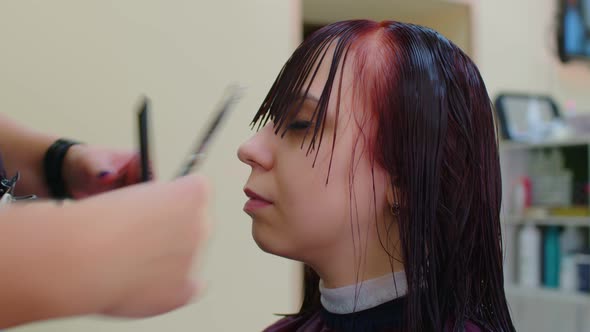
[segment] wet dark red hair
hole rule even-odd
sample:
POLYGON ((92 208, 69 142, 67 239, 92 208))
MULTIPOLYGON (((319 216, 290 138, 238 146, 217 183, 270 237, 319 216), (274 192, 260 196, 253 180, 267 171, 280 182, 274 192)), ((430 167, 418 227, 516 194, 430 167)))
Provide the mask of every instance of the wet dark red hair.
MULTIPOLYGON (((401 242, 401 254, 408 282, 406 325, 407 331, 442 331, 448 329, 462 331, 467 321, 472 321, 487 331, 514 331, 504 293, 500 220, 501 182, 496 132, 491 105, 484 83, 474 63, 456 46, 437 32, 421 26, 388 21, 378 23, 366 20, 356 20, 335 23, 320 29, 301 44, 282 69, 252 123, 262 125, 272 119, 277 134, 284 134, 287 129, 287 121, 300 111, 301 95, 305 95, 329 47, 334 47, 329 74, 314 115, 315 125, 309 129, 308 152, 319 150, 322 141, 325 118, 331 93, 341 94, 339 68, 349 64, 355 74, 355 91, 367 105, 361 111, 369 113, 376 126, 371 142, 373 160, 391 175, 393 187, 400 193, 396 199, 401 207, 397 221, 401 242)), ((305 297, 300 316, 319 306, 317 275, 308 269, 305 297)))

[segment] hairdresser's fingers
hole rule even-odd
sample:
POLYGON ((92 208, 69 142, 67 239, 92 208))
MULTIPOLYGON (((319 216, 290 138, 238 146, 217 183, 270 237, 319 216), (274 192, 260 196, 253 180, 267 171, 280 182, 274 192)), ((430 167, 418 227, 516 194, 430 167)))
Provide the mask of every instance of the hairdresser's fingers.
MULTIPOLYGON (((166 183, 152 183, 129 189, 145 197, 140 200, 149 213, 149 218, 143 217, 125 227, 124 233, 116 232, 124 235, 127 251, 120 254, 128 258, 123 260, 113 282, 116 287, 113 300, 104 307, 104 314, 131 317, 141 317, 155 315, 172 310, 189 302, 195 291, 194 283, 189 278, 202 253, 210 228, 207 218, 209 188, 206 178, 196 175, 191 175, 166 183)), ((124 194, 125 189, 118 194, 124 194)))
MULTIPOLYGON (((141 168, 141 162, 140 157, 137 153, 129 162, 124 165, 118 170, 115 184, 115 188, 118 188, 130 185, 136 184, 142 181, 141 176, 142 171, 141 168)), ((153 169, 150 164, 150 178, 153 178, 153 169)))
POLYGON ((172 181, 175 186, 175 199, 180 199, 182 204, 187 204, 188 207, 196 208, 200 213, 206 212, 206 208, 208 207, 211 187, 206 177, 196 174, 191 174, 172 181))
MULTIPOLYGON (((141 182, 141 172, 142 174, 140 157, 137 153, 124 156, 122 156, 118 159, 114 160, 112 170, 102 178, 103 173, 98 173, 102 185, 107 186, 109 190, 115 189, 135 184, 141 182)), ((154 179, 153 165, 149 164, 149 168, 150 179, 154 179)))
POLYGON ((199 283, 189 280, 185 280, 187 281, 171 285, 163 285, 160 287, 151 287, 148 289, 141 289, 137 292, 129 295, 125 300, 104 311, 104 315, 133 318, 150 317, 166 313, 184 306, 190 303, 197 295, 200 288, 199 283))
POLYGON ((140 166, 139 155, 135 152, 103 148, 85 145, 75 145, 70 148, 64 161, 63 175, 67 190, 75 198, 81 198, 140 182, 140 166))

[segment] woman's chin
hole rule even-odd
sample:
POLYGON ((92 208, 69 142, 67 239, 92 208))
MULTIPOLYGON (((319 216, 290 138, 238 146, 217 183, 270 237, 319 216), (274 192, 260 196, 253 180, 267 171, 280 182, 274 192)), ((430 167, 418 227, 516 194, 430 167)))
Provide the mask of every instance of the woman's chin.
POLYGON ((265 252, 274 255, 286 258, 291 259, 297 260, 292 250, 289 249, 286 245, 287 241, 282 240, 279 238, 270 234, 267 229, 261 229, 253 225, 252 232, 252 236, 255 242, 260 249, 265 252))

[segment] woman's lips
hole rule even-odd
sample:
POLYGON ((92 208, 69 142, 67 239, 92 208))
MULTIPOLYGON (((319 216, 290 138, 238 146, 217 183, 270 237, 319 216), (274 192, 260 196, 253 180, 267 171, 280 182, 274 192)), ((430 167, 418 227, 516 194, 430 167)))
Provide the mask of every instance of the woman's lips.
POLYGON ((273 204, 272 202, 266 199, 252 190, 250 189, 245 189, 244 192, 249 199, 245 204, 243 210, 247 213, 253 213, 255 210, 263 208, 273 204))

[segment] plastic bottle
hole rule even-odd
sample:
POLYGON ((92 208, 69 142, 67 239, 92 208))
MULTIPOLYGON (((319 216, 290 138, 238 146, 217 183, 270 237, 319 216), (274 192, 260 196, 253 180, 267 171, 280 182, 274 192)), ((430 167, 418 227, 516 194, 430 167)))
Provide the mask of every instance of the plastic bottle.
POLYGON ((525 183, 523 179, 519 179, 514 187, 513 195, 513 199, 512 214, 519 217, 524 215, 526 209, 527 199, 527 188, 525 187, 525 183))
POLYGON ((560 236, 560 252, 561 256, 560 273, 560 288, 565 291, 570 292, 575 291, 578 285, 577 270, 575 255, 578 251, 582 250, 584 246, 584 239, 582 234, 576 226, 566 226, 560 236))
POLYGON ((577 270, 575 258, 575 255, 571 254, 567 254, 562 257, 560 267, 560 280, 559 278, 560 285, 560 289, 566 292, 573 292, 577 290, 578 284, 577 270))
POLYGON ((520 268, 519 271, 519 276, 518 280, 520 285, 524 287, 538 287, 540 284, 540 265, 541 261, 540 257, 541 251, 541 235, 539 230, 533 223, 528 223, 520 230, 519 237, 519 258, 518 263, 520 268))
POLYGON ((560 237, 560 250, 562 255, 572 254, 583 249, 584 247, 584 239, 583 234, 579 231, 578 227, 569 225, 571 226, 566 226, 562 233, 560 237))
POLYGON ((556 288, 559 286, 560 264, 560 241, 559 226, 548 226, 545 230, 543 235, 543 255, 544 259, 543 266, 543 282, 546 287, 551 288, 556 288))

